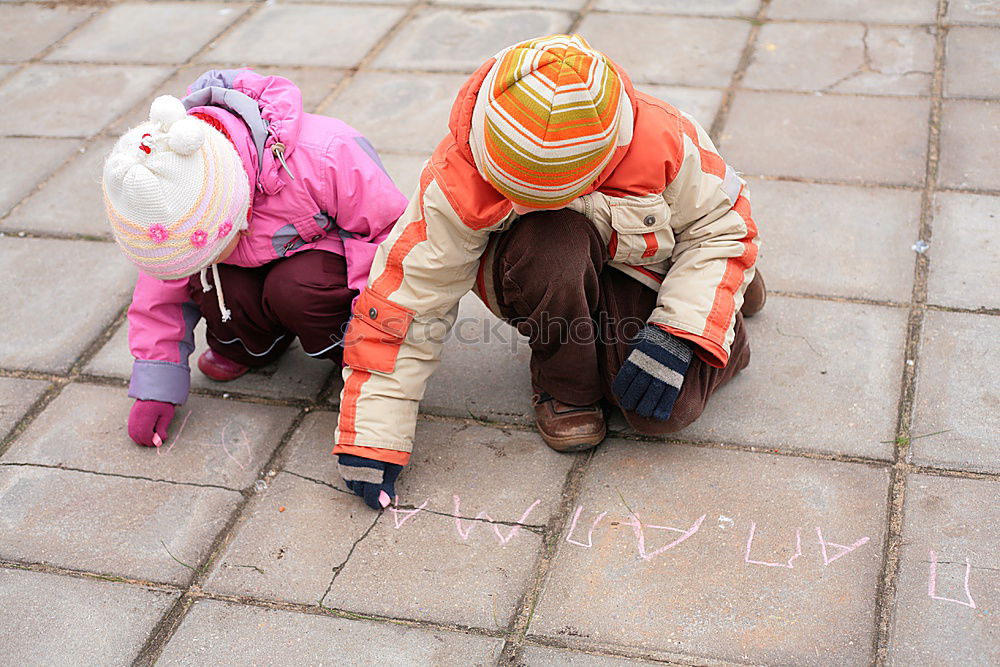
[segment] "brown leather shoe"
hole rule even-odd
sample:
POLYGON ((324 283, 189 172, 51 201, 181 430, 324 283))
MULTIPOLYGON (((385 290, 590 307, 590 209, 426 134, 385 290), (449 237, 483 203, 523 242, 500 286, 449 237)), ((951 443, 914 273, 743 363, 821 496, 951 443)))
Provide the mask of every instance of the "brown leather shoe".
POLYGON ((563 403, 546 393, 541 392, 534 395, 533 400, 537 428, 545 441, 552 449, 562 452, 574 452, 589 449, 597 445, 606 437, 606 425, 603 412, 599 404, 584 406, 575 406, 563 403))
POLYGON ((761 273, 758 268, 754 278, 748 286, 744 294, 744 302, 741 308, 741 313, 745 319, 751 317, 763 309, 767 298, 766 287, 761 273))

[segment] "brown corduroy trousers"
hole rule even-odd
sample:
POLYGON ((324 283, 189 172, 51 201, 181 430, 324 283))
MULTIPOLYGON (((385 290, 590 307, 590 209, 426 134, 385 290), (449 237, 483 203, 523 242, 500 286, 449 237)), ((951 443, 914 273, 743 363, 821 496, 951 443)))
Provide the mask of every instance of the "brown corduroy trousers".
MULTIPOLYGON (((582 214, 565 209, 525 214, 511 229, 498 234, 491 267, 495 299, 502 316, 528 338, 531 351, 531 375, 534 388, 571 405, 590 405, 602 399, 618 405, 610 386, 631 349, 629 344, 656 306, 657 292, 608 266, 608 251, 594 227, 582 214)), ((742 317, 738 312, 729 363, 723 368, 715 368, 694 355, 669 421, 658 421, 625 411, 626 420, 640 433, 659 434, 679 431, 699 418, 712 393, 749 364, 750 352, 742 317)))

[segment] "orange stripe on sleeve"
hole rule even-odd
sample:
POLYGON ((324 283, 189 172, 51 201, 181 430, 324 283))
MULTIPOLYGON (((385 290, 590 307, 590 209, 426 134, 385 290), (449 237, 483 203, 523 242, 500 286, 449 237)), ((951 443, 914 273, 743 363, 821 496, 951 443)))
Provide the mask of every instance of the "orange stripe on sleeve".
POLYGON ((716 176, 721 180, 725 179, 726 165, 723 159, 716 152, 704 149, 699 142, 697 130, 692 122, 687 118, 682 116, 681 121, 684 132, 699 150, 702 168, 704 172, 716 176))
POLYGON ((426 166, 421 174, 419 196, 421 211, 421 217, 416 221, 409 223, 389 251, 384 269, 377 279, 373 283, 371 289, 387 299, 402 283, 404 274, 403 269, 403 263, 405 259, 415 246, 427 239, 426 228, 426 213, 423 208, 426 189, 432 179, 430 168, 426 166))
POLYGON ((340 440, 336 446, 347 446, 354 445, 357 436, 356 427, 357 402, 364 384, 371 376, 371 372, 355 369, 351 373, 344 387, 344 394, 339 416, 340 440))
POLYGON ((732 319, 735 309, 735 293, 743 281, 745 271, 755 264, 757 253, 757 247, 753 242, 757 235, 757 228, 752 218, 749 201, 741 193, 733 207, 745 222, 747 231, 745 236, 740 241, 744 247, 743 253, 737 257, 733 257, 728 260, 722 279, 717 287, 713 305, 708 317, 703 335, 707 338, 714 341, 722 340, 732 319))

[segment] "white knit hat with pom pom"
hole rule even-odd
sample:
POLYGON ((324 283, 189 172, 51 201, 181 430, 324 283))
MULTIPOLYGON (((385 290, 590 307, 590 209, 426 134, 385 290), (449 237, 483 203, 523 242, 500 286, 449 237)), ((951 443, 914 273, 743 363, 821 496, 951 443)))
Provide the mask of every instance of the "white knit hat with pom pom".
POLYGON ((121 137, 106 160, 103 172, 104 199, 108 217, 117 241, 125 256, 148 275, 165 280, 187 277, 213 264, 239 231, 245 228, 251 190, 247 173, 235 148, 223 134, 197 118, 188 116, 182 102, 174 97, 161 95, 152 102, 149 120, 130 130, 121 137))

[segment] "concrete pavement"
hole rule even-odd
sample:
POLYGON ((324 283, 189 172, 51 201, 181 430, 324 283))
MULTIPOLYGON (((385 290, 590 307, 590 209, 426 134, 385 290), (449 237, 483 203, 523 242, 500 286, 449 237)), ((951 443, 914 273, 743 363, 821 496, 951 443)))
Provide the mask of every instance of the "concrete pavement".
POLYGON ((1000 373, 1000 40, 1000 3, 995 0, 703 0, 397 0, 269 2, 0 2, 0 276, 0 665, 97 664, 704 665, 1000 665, 1000 373), (293 348, 278 364, 222 386, 194 372, 192 399, 178 411, 167 445, 156 451, 136 447, 127 437, 129 359, 124 316, 135 274, 112 242, 99 197, 100 164, 114 137, 144 117, 155 94, 177 94, 205 68, 247 66, 298 82, 308 110, 341 117, 371 138, 403 192, 413 192, 421 164, 445 132, 450 103, 466 75, 501 47, 525 37, 576 30, 628 69, 638 86, 691 112, 712 132, 725 158, 749 178, 770 296, 767 308, 748 324, 754 357, 748 370, 719 392, 700 421, 666 441, 636 437, 616 418, 612 436, 594 452, 563 456, 548 449, 531 427, 528 347, 468 296, 462 303, 463 335, 451 338, 423 405, 413 461, 399 481, 400 506, 376 515, 343 488, 329 452, 339 395, 339 372, 293 348))

